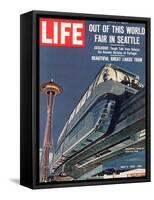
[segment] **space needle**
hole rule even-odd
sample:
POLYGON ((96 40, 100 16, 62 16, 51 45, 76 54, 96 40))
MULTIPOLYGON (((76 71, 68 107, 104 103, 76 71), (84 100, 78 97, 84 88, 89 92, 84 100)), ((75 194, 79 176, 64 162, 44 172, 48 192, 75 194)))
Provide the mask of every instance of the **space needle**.
MULTIPOLYGON (((52 121, 53 113, 54 101, 56 96, 62 93, 63 90, 61 86, 54 82, 52 78, 51 81, 43 84, 40 86, 40 90, 47 96, 47 116, 45 129, 44 136, 43 149, 41 158, 40 169, 40 182, 46 182, 48 181, 49 171, 49 154, 53 148, 53 144, 52 127, 52 121)), ((53 156, 52 157, 53 159, 53 156)))

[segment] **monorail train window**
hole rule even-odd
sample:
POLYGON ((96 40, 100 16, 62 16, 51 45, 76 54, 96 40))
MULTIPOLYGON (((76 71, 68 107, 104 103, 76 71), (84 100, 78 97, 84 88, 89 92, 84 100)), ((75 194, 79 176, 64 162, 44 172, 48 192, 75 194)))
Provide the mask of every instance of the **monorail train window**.
POLYGON ((55 160, 61 155, 62 151, 62 144, 59 149, 55 152, 56 154, 55 155, 55 159, 54 157, 55 160))
POLYGON ((116 72, 112 67, 112 66, 108 68, 109 78, 110 79, 114 80, 115 82, 117 80, 116 73, 116 72))
POLYGON ((87 92, 86 92, 83 97, 81 101, 81 106, 83 106, 86 100, 87 96, 87 92))
MULTIPOLYGON (((95 82, 94 80, 94 86, 93 88, 94 90, 97 85, 98 80, 102 72, 99 74, 98 73, 98 77, 97 75, 95 82)), ((103 70, 102 69, 102 71, 103 71, 103 70)))
POLYGON ((59 138, 58 139, 57 145, 58 144, 59 144, 61 140, 63 140, 65 136, 67 128, 68 123, 67 121, 61 133, 59 138))
POLYGON ((84 127, 85 119, 84 117, 83 120, 82 118, 80 122, 78 122, 78 123, 71 131, 68 136, 69 138, 70 140, 71 138, 76 136, 77 139, 77 135, 79 131, 80 130, 84 127))
POLYGON ((81 101, 80 101, 77 106, 76 109, 75 114, 77 114, 81 107, 81 101))
POLYGON ((101 107, 102 107, 101 103, 99 103, 90 111, 93 113, 94 122, 95 124, 101 111, 101 107))
POLYGON ((117 74, 117 81, 119 82, 123 81, 125 76, 127 77, 127 81, 128 79, 128 75, 127 75, 122 72, 118 70, 116 70, 117 74))
POLYGON ((104 82, 104 77, 103 79, 104 73, 101 73, 97 81, 97 85, 98 85, 103 82, 104 82))
POLYGON ((75 113, 75 109, 70 116, 69 120, 69 124, 71 122, 74 117, 75 113))
POLYGON ((70 147, 69 139, 68 135, 65 139, 64 150, 65 152, 66 149, 70 147))
POLYGON ((77 133, 78 131, 76 127, 73 131, 70 131, 72 132, 68 135, 70 142, 72 138, 76 138, 77 133))
POLYGON ((94 84, 91 84, 88 90, 87 97, 87 98, 91 95, 93 87, 94 84))

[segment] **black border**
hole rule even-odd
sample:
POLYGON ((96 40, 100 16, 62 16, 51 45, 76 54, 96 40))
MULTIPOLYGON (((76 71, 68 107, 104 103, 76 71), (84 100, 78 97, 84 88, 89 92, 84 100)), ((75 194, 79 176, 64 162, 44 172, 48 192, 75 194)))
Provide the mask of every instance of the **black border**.
MULTIPOLYGON (((25 184, 22 180, 23 175, 21 178, 21 184, 29 187, 34 189, 45 188, 50 188, 80 186, 100 185, 111 184, 131 183, 144 182, 149 182, 151 179, 151 164, 150 160, 151 156, 150 137, 151 137, 150 128, 150 120, 151 122, 150 113, 150 96, 151 88, 150 79, 151 81, 150 74, 150 68, 151 50, 150 41, 151 43, 150 36, 151 32, 150 27, 150 18, 133 17, 121 16, 99 15, 90 14, 74 13, 57 12, 43 11, 33 11, 21 15, 21 20, 25 16, 31 16, 31 20, 30 25, 32 33, 31 37, 32 37, 30 41, 32 46, 31 55, 32 60, 31 62, 32 72, 31 70, 32 86, 31 95, 32 99, 31 103, 32 113, 32 121, 31 130, 28 131, 32 134, 31 142, 32 152, 31 151, 32 157, 31 164, 33 168, 28 171, 23 170, 21 174, 25 173, 27 175, 32 176, 30 185, 25 184), (39 122, 39 89, 40 85, 39 80, 39 17, 44 17, 48 18, 50 17, 54 18, 73 19, 81 20, 116 21, 138 23, 144 23, 146 28, 146 36, 145 34, 146 42, 146 75, 145 73, 146 79, 146 128, 147 132, 146 145, 146 176, 137 178, 133 177, 125 179, 125 178, 99 180, 68 181, 52 183, 39 183, 39 122)), ((21 151, 20 155, 22 160, 23 151, 22 150, 23 148, 21 144, 21 151)), ((23 137, 27 137, 21 133, 21 142, 23 137)), ((24 63, 21 62, 21 72, 23 67, 24 63)), ((24 152, 24 155, 28 156, 28 153, 24 152)), ((23 101, 22 95, 21 93, 21 100, 23 101)), ((24 34, 22 30, 20 34, 24 34)), ((21 54, 23 49, 21 48, 21 54)), ((21 80, 21 86, 23 83, 21 80)), ((22 126, 23 121, 20 125, 22 126)), ((23 59, 21 55, 21 60, 23 59)), ((21 112, 21 116, 23 115, 21 112)), ((21 108, 22 111, 22 105, 21 108)))

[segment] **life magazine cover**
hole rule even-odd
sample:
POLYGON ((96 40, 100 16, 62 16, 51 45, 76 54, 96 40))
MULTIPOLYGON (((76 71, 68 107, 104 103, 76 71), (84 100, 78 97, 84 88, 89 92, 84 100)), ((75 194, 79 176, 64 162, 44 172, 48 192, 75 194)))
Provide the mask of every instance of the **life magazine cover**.
POLYGON ((119 21, 96 20, 84 20, 68 19, 49 17, 41 17, 39 20, 39 78, 40 82, 39 127, 39 179, 40 183, 51 182, 94 180, 116 179, 128 179, 132 177, 146 177, 146 152, 145 143, 146 139, 145 112, 145 73, 146 69, 145 60, 145 24, 119 21))

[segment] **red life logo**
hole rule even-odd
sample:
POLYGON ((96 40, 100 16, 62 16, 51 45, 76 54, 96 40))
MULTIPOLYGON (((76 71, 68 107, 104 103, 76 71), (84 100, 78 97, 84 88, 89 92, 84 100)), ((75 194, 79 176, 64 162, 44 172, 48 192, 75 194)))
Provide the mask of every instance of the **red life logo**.
POLYGON ((73 47, 84 48, 85 44, 85 21, 77 20, 66 20, 58 19, 44 18, 40 18, 40 45, 43 46, 60 46, 73 47))

